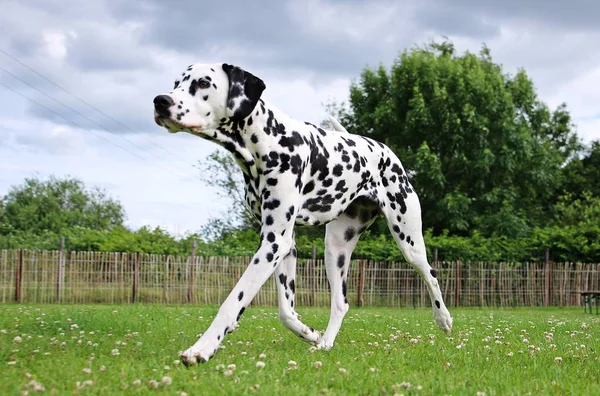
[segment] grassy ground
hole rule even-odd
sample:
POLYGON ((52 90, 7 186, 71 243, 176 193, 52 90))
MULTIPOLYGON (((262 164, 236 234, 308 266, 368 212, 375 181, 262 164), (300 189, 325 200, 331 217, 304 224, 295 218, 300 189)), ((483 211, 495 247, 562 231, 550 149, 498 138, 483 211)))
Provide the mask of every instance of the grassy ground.
MULTIPOLYGON (((208 327, 217 307, 125 305, 121 306, 42 306, 0 305, 0 395, 10 395, 28 391, 33 394, 37 385, 50 394, 148 394, 156 392, 175 395, 218 394, 371 394, 456 395, 557 394, 600 395, 600 317, 583 313, 580 309, 451 309, 455 322, 454 332, 448 337, 436 328, 429 309, 350 309, 335 346, 330 352, 314 351, 280 324, 276 309, 252 307, 247 310, 238 329, 226 338, 224 346, 210 362, 187 369, 177 362, 178 352, 195 342, 198 334, 208 327)), ((329 313, 322 309, 300 308, 303 320, 318 329, 325 329, 329 313)))

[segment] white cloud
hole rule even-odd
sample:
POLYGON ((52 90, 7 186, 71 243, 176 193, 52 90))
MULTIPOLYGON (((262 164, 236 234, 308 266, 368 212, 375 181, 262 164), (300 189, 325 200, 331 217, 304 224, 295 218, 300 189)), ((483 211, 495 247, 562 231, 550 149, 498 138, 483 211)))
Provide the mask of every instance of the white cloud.
MULTIPOLYGON (((66 43, 67 36, 62 32, 51 31, 47 31, 42 33, 43 39, 46 45, 44 49, 49 56, 58 60, 63 60, 67 54, 67 50, 66 43)), ((75 36, 74 32, 71 37, 75 36)))

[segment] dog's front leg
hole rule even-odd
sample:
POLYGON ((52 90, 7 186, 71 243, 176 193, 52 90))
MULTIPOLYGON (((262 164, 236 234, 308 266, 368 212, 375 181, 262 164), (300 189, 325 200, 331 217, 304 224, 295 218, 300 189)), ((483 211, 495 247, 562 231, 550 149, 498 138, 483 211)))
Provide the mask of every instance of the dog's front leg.
POLYGON ((237 322, 247 307, 263 285, 273 273, 281 261, 283 257, 287 255, 293 245, 292 231, 285 228, 281 230, 276 230, 271 226, 261 232, 261 245, 246 270, 220 308, 214 320, 207 330, 193 346, 182 353, 181 360, 186 366, 202 361, 207 362, 214 354, 228 332, 232 332, 237 322))

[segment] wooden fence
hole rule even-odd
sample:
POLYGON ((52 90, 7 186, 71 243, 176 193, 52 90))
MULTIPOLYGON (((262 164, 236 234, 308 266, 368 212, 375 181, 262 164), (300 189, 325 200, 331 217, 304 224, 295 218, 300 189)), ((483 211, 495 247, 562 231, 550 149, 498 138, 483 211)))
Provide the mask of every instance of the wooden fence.
MULTIPOLYGON (((219 257, 183 256, 94 252, 33 251, 26 250, 1 250, 0 255, 0 302, 55 303, 129 303, 134 302, 220 304, 227 296, 250 261, 250 257, 219 257)), ((447 306, 567 306, 580 304, 579 291, 600 289, 600 264, 568 263, 553 263, 548 261, 539 263, 454 262, 433 262, 447 306)), ((347 290, 350 304, 370 306, 430 306, 425 284, 411 267, 405 263, 353 260, 350 267, 347 290)), ((304 306, 328 306, 330 301, 328 284, 323 260, 299 259, 297 267, 297 304, 304 306)), ((254 305, 277 305, 276 284, 271 277, 253 301, 254 305)))

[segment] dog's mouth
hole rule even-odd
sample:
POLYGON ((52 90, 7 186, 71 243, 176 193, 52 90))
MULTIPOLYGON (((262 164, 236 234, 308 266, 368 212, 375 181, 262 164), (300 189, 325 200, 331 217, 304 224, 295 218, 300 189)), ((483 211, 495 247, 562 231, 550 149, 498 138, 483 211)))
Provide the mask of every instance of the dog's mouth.
POLYGON ((203 130, 203 126, 185 124, 175 120, 169 117, 166 117, 156 114, 155 113, 154 118, 156 124, 166 129, 171 133, 175 133, 181 131, 194 132, 198 133, 203 130))

